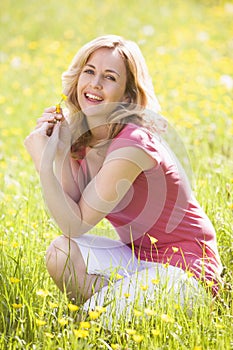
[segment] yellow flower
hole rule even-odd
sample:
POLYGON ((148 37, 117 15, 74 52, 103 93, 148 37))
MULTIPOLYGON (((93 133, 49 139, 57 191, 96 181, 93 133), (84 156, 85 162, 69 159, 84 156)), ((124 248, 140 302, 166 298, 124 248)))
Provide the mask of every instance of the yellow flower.
POLYGON ((67 97, 63 92, 61 95, 61 99, 59 103, 57 104, 56 105, 56 113, 59 113, 57 114, 61 113, 61 103, 67 99, 67 97))
POLYGON ((200 346, 196 346, 192 349, 195 350, 202 350, 202 347, 200 346))
POLYGON ((145 308, 144 313, 149 316, 151 316, 155 315, 155 311, 151 309, 147 308, 145 308))
POLYGON ((68 303, 68 307, 70 311, 74 312, 80 309, 79 308, 77 305, 75 305, 70 303, 69 305, 68 303))
POLYGON ((141 335, 134 334, 133 336, 133 340, 137 343, 143 342, 142 341, 144 337, 141 335))
POLYGON ((89 329, 91 326, 90 322, 82 321, 80 323, 80 328, 84 328, 89 329))
POLYGON ((61 93, 61 97, 64 102, 67 98, 67 94, 66 96, 64 93, 61 93))
POLYGON ((179 251, 179 248, 177 247, 172 247, 173 252, 175 253, 179 251))
POLYGON ((56 112, 57 114, 61 113, 61 109, 60 104, 56 104, 56 112))
POLYGON ((151 280, 152 284, 156 285, 159 284, 160 280, 157 278, 158 279, 153 279, 151 280))
POLYGON ((15 277, 10 277, 10 281, 12 284, 16 284, 20 282, 20 279, 19 279, 15 277))
POLYGON ((48 303, 51 308, 57 308, 59 305, 56 303, 49 301, 48 303))
POLYGON ((125 298, 129 298, 130 296, 130 294, 128 293, 124 293, 125 298))
POLYGON ((37 326, 44 326, 46 323, 46 321, 40 319, 36 319, 35 321, 37 326))
POLYGON ((161 316, 161 320, 167 323, 174 323, 175 320, 173 318, 166 314, 162 314, 161 316))
POLYGON ((134 308, 134 312, 133 310, 135 316, 138 317, 142 315, 142 312, 135 309, 134 308))
POLYGON ((160 332, 158 329, 152 329, 151 331, 152 335, 157 336, 161 333, 160 332))
POLYGON ((116 280, 124 279, 123 278, 123 276, 117 273, 113 276, 117 279, 116 280))
POLYGON ((148 234, 147 234, 150 240, 151 244, 156 244, 158 241, 158 239, 154 238, 156 237, 151 236, 148 234))
POLYGON ((91 320, 93 320, 97 319, 100 315, 101 314, 97 311, 89 311, 89 316, 91 320))
POLYGON ((146 291, 148 289, 148 285, 141 285, 140 288, 142 291, 146 291))
POLYGON ((126 331, 127 334, 130 335, 135 335, 136 334, 136 330, 127 328, 126 331))
POLYGON ((84 338, 88 337, 89 333, 87 330, 78 329, 80 330, 78 330, 76 329, 73 330, 75 336, 78 338, 84 338))
POLYGON ((50 293, 46 290, 40 289, 36 292, 37 295, 43 297, 47 297, 49 294, 50 293))
POLYGON ((54 338, 54 334, 53 334, 49 332, 45 332, 44 335, 49 338, 51 339, 54 338))
POLYGON ((14 303, 13 302, 12 307, 15 309, 20 309, 24 306, 23 305, 19 303, 20 304, 14 303))
POLYGON ((60 318, 59 317, 58 322, 61 326, 64 326, 68 324, 68 320, 64 318, 60 318))
POLYGON ((194 276, 194 275, 191 271, 187 271, 187 275, 189 279, 190 278, 194 276))
POLYGON ((209 288, 210 288, 214 285, 214 281, 207 281, 206 283, 209 288))
POLYGON ((169 263, 168 262, 164 264, 163 265, 164 268, 168 268, 169 267, 169 263))
POLYGON ((106 311, 106 308, 101 306, 96 306, 95 310, 101 314, 102 313, 106 311))

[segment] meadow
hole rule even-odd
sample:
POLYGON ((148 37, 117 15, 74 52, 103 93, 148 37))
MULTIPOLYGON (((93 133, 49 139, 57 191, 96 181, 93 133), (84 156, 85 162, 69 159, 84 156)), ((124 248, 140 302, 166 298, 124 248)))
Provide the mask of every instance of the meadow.
MULTIPOLYGON (((232 299, 233 265, 232 221, 233 205, 232 193, 233 175, 232 139, 233 135, 233 1, 181 0, 128 0, 81 1, 29 0, 5 0, 1 2, 0 23, 0 85, 0 303, 0 349, 7 349, 153 349, 228 350, 233 349, 233 304, 232 299), (112 330, 106 330, 103 324, 105 310, 101 308, 87 314, 83 313, 81 306, 73 304, 57 290, 46 271, 44 258, 46 249, 52 239, 61 233, 45 209, 38 177, 23 144, 23 140, 32 129, 44 108, 58 102, 61 94, 61 75, 80 46, 96 36, 110 33, 121 35, 138 43, 146 59, 163 113, 182 141, 188 154, 192 171, 193 189, 199 201, 215 226, 220 254, 224 269, 224 286, 220 293, 220 298, 210 303, 195 305, 192 316, 188 318, 181 308, 163 300, 149 308, 140 308, 133 313, 131 324, 126 324, 121 317, 112 330)), ((101 235, 112 235, 111 227, 103 220, 94 231, 101 235)))

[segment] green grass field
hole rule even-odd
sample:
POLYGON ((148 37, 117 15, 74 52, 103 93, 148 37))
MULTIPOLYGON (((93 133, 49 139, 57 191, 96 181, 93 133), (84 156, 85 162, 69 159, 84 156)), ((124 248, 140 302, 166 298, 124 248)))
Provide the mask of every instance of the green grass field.
MULTIPOLYGON (((139 0, 87 1, 69 0, 61 2, 53 0, 5 0, 1 2, 0 19, 0 75, 1 79, 0 102, 0 323, 0 349, 154 349, 229 350, 233 348, 233 307, 231 290, 233 265, 232 225, 233 201, 232 197, 233 175, 232 140, 233 136, 233 2, 199 0, 139 0), (96 36, 109 33, 121 35, 138 43, 146 59, 163 112, 182 140, 189 155, 192 168, 194 192, 216 228, 219 250, 225 270, 224 278, 227 283, 221 294, 221 299, 201 307, 196 304, 192 317, 187 317, 182 310, 167 302, 155 303, 153 310, 142 309, 134 313, 132 323, 128 326, 122 318, 110 332, 102 326, 104 310, 85 316, 80 308, 70 305, 68 300, 56 289, 45 268, 44 255, 50 241, 60 233, 44 208, 39 181, 30 159, 23 146, 23 140, 33 127, 45 107, 55 104, 60 99, 61 87, 61 75, 80 46, 96 36), (78 313, 82 315, 82 322, 75 320, 78 313)), ((111 234, 111 228, 103 220, 95 231, 100 234, 111 234)))

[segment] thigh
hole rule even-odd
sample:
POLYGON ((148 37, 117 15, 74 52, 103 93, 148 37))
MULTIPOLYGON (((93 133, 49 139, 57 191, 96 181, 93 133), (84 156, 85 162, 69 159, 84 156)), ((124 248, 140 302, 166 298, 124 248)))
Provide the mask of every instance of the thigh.
POLYGON ((136 272, 138 265, 138 261, 130 248, 126 245, 120 241, 114 240, 104 237, 89 234, 85 234, 77 238, 71 238, 78 246, 81 252, 84 261, 86 265, 86 271, 88 274, 101 275, 108 279, 112 277, 114 273, 118 278, 125 277, 129 276, 136 272))

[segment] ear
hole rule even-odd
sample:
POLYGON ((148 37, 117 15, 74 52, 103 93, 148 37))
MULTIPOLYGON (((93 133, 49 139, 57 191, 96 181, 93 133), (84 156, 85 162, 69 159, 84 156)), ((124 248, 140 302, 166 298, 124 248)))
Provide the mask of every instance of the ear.
POLYGON ((124 95, 123 100, 123 102, 127 103, 131 103, 131 97, 128 95, 124 95))

